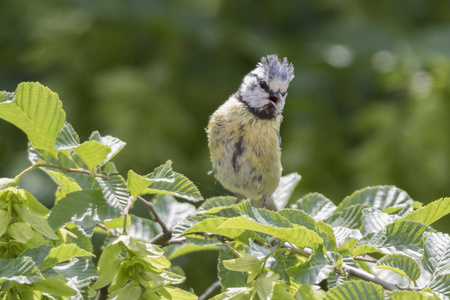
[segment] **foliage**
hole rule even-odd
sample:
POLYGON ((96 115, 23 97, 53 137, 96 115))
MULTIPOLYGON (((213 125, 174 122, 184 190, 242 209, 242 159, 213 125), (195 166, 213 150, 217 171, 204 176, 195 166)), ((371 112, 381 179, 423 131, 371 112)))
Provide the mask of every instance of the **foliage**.
MULTIPOLYGON (((126 179, 120 175, 112 159, 126 144, 119 139, 94 132, 87 141, 81 142, 73 127, 67 122, 58 95, 39 83, 21 83, 14 93, 0 92, 0 117, 21 129, 28 137, 30 166, 15 177, 0 179, 0 299, 91 299, 107 288, 109 299, 199 299, 194 293, 174 286, 186 280, 183 271, 170 262, 174 258, 198 251, 213 250, 219 252, 218 277, 222 291, 210 299, 450 299, 450 235, 433 230, 432 224, 450 213, 450 198, 442 198, 425 206, 414 200, 404 191, 394 186, 374 186, 356 191, 337 206, 324 196, 316 193, 306 195, 290 206, 286 206, 301 176, 295 173, 284 176, 274 196, 278 212, 254 207, 247 201, 235 203, 235 197, 213 197, 204 201, 197 187, 183 175, 173 171, 170 160, 145 176, 129 170, 126 179), (20 188, 21 179, 34 169, 43 170, 57 185, 54 207, 49 211, 27 190, 20 188), (100 256, 95 258, 92 240, 94 232, 107 235, 100 256), (137 217, 129 211, 137 202, 142 203, 153 216, 149 219, 137 217)), ((206 293, 199 297, 204 300, 210 294, 206 293)))

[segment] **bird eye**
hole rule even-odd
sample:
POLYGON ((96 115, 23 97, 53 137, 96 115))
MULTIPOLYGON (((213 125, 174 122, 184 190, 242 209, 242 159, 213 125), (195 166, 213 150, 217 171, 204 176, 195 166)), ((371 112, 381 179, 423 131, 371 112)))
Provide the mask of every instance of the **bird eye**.
POLYGON ((267 83, 264 81, 260 81, 259 84, 262 89, 267 89, 268 87, 267 83))

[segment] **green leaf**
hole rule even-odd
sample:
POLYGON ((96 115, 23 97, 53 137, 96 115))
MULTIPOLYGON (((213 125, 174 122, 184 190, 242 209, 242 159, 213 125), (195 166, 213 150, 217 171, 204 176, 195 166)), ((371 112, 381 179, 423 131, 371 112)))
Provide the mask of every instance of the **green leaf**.
POLYGON ((252 289, 250 288, 244 287, 240 287, 238 288, 231 288, 227 289, 224 293, 219 294, 209 300, 249 300, 251 299, 251 295, 252 289))
POLYGON ((335 211, 337 207, 327 198, 321 194, 317 193, 313 193, 305 196, 299 199, 296 204, 293 205, 293 207, 302 210, 311 216, 317 221, 325 220, 335 211))
POLYGON ((72 222, 78 225, 90 235, 94 226, 98 223, 117 218, 122 215, 121 211, 116 208, 110 206, 104 198, 102 192, 98 190, 84 190, 68 194, 55 205, 51 211, 48 219, 49 223, 55 230, 67 223, 71 223, 72 222))
POLYGON ((312 217, 303 211, 296 209, 284 209, 278 212, 278 214, 282 216, 290 222, 290 223, 295 224, 302 226, 304 226, 309 229, 312 230, 316 230, 316 223, 312 217))
POLYGON ((349 281, 330 289, 323 300, 340 300, 361 299, 380 300, 384 300, 383 290, 381 286, 370 282, 358 281, 349 281))
POLYGON ((310 246, 315 243, 322 243, 323 241, 317 233, 302 226, 294 224, 289 228, 275 227, 272 225, 264 225, 251 220, 245 217, 236 217, 223 222, 218 228, 219 230, 223 229, 234 230, 247 230, 256 231, 267 234, 286 241, 290 242, 300 248, 310 246))
POLYGON ((218 266, 217 265, 218 271, 218 276, 221 283, 222 288, 225 290, 228 288, 245 286, 246 282, 246 274, 243 272, 232 271, 224 266, 223 261, 235 258, 235 256, 227 249, 221 249, 219 253, 218 266))
POLYGON ((74 148, 80 145, 80 140, 77 133, 75 131, 73 127, 69 123, 65 123, 64 125, 58 134, 55 141, 55 149, 60 150, 65 150, 74 148))
POLYGON ((10 213, 5 210, 1 209, 0 210, 0 237, 5 233, 10 225, 12 219, 10 213))
POLYGON ((376 264, 376 268, 382 269, 386 269, 391 270, 405 277, 410 281, 416 281, 420 276, 420 268, 418 264, 410 257, 405 255, 399 254, 390 254, 392 255, 387 255, 380 259, 376 264))
POLYGON ((90 171, 92 171, 106 160, 111 151, 110 147, 102 144, 94 140, 90 141, 87 141, 72 149, 81 159, 88 167, 90 171))
POLYGON ((0 103, 0 117, 13 124, 25 132, 31 144, 34 148, 49 151, 56 157, 55 146, 55 140, 58 133, 64 125, 65 117, 65 113, 62 109, 62 102, 58 99, 58 95, 42 85, 38 83, 20 83, 14 96, 14 100, 8 99, 0 103))
POLYGON ((59 238, 52 229, 44 218, 41 216, 21 205, 13 205, 15 211, 20 217, 23 221, 27 223, 38 232, 47 237, 54 240, 59 240, 59 238))
POLYGON ((230 206, 236 203, 236 197, 232 196, 222 196, 220 197, 215 197, 209 198, 201 204, 201 206, 197 209, 201 212, 209 213, 213 213, 217 211, 219 209, 230 206))
POLYGON ((317 284, 326 279, 329 274, 333 270, 334 266, 327 258, 324 253, 322 245, 314 249, 314 251, 309 260, 305 263, 297 267, 290 268, 288 271, 290 275, 296 282, 304 284, 317 284))
POLYGON ((397 221, 386 226, 386 228, 375 233, 370 233, 357 242, 357 247, 353 253, 355 256, 363 254, 367 252, 367 246, 377 249, 387 254, 391 254, 402 253, 412 257, 412 258, 417 259, 422 256, 422 238, 425 231, 431 231, 429 227, 423 224, 410 221, 397 221))
POLYGON ((118 243, 114 243, 116 244, 111 244, 106 247, 103 251, 100 257, 98 264, 98 273, 99 277, 97 281, 94 283, 93 288, 98 289, 103 287, 111 283, 115 276, 117 275, 120 268, 121 260, 119 256, 123 249, 122 245, 118 243))
POLYGON ((141 218, 134 215, 130 215, 131 217, 131 221, 130 225, 128 229, 128 235, 136 239, 142 240, 148 242, 150 242, 155 236, 161 232, 160 226, 156 222, 152 221, 147 218, 141 218))
POLYGON ((443 198, 432 202, 424 207, 418 209, 410 213, 400 220, 406 220, 418 222, 429 225, 450 213, 450 198, 443 198))
POLYGON ((438 275, 426 286, 428 287, 434 292, 442 294, 446 296, 446 297, 450 297, 450 274, 440 274, 442 275, 438 275))
POLYGON ((49 253, 42 264, 40 268, 42 270, 46 268, 52 267, 60 263, 71 259, 75 257, 90 256, 94 256, 93 254, 84 250, 80 248, 74 244, 64 244, 57 247, 51 249, 49 253))
POLYGON ((18 184, 17 183, 13 178, 0 178, 0 190, 2 190, 9 187, 17 187, 18 184))
POLYGON ((12 238, 21 243, 25 243, 29 240, 34 237, 33 231, 30 226, 26 223, 21 222, 18 222, 11 224, 8 229, 7 232, 10 236, 12 238))
POLYGON ((21 257, 14 259, 0 259, 0 282, 6 281, 14 281, 20 284, 30 284, 43 279, 38 277, 37 270, 35 266, 35 262, 29 257, 21 257))
POLYGON ((155 182, 164 182, 173 183, 175 180, 175 175, 171 167, 172 162, 169 160, 164 164, 155 169, 153 172, 145 176, 139 175, 132 170, 129 170, 128 174, 127 183, 128 188, 130 191, 131 195, 135 198, 140 195, 148 193, 146 190, 149 185, 155 182))
POLYGON ((339 206, 339 209, 342 210, 354 205, 360 204, 368 206, 373 207, 379 210, 383 210, 391 207, 396 208, 405 206, 407 204, 411 204, 414 202, 409 196, 406 192, 394 186, 377 186, 375 187, 368 187, 361 190, 356 191, 350 196, 346 197, 343 201, 339 206))
POLYGON ((218 245, 221 244, 219 241, 211 239, 204 239, 191 237, 187 237, 186 242, 181 245, 173 245, 175 244, 170 245, 165 254, 170 261, 176 258, 190 253, 202 251, 218 250, 219 249, 218 245))
POLYGON ((118 208, 123 210, 127 205, 129 200, 130 194, 127 187, 126 183, 122 176, 118 174, 113 174, 108 177, 108 181, 102 178, 96 177, 96 179, 100 186, 102 190, 104 196, 109 205, 113 207, 118 208))
POLYGON ((45 279, 40 281, 33 284, 33 287, 38 290, 43 292, 46 293, 57 296, 74 296, 77 294, 75 290, 70 287, 65 283, 61 281, 56 278, 47 278, 45 279))
POLYGON ((362 225, 362 212, 367 206, 363 204, 358 204, 356 205, 352 205, 347 207, 343 210, 336 210, 325 222, 330 225, 334 227, 335 226, 339 226, 348 228, 353 229, 359 229, 362 225))
POLYGON ((51 178, 60 188, 64 196, 69 193, 82 190, 82 189, 76 181, 76 180, 59 171, 47 170, 47 173, 51 178))
POLYGON ((107 156, 106 160, 101 163, 104 164, 111 159, 120 152, 120 151, 126 144, 126 143, 117 138, 110 136, 106 136, 102 137, 98 131, 94 131, 89 138, 89 141, 94 140, 98 142, 103 145, 108 146, 111 150, 109 154, 107 156))
POLYGON ((166 299, 191 300, 197 300, 198 298, 197 296, 193 294, 179 288, 168 286, 165 287, 159 291, 160 295, 167 297, 162 299, 166 299), (165 294, 167 293, 168 295, 165 294))
POLYGON ((192 204, 188 203, 181 203, 177 201, 173 196, 167 195, 157 195, 154 201, 155 208, 160 216, 165 222, 168 228, 174 228, 179 222, 184 220, 191 215, 195 215, 196 209, 192 204))
POLYGON ((438 232, 435 233, 431 232, 424 232, 424 248, 423 265, 425 269, 431 273, 433 277, 440 274, 449 268, 450 264, 450 235, 438 232))
POLYGON ((242 272, 249 272, 247 273, 258 272, 261 268, 261 262, 255 257, 251 255, 244 253, 242 257, 227 260, 223 261, 224 266, 230 270, 242 272))
POLYGON ((292 173, 285 176, 281 177, 277 188, 272 196, 273 203, 279 211, 286 206, 293 191, 297 185, 301 178, 301 176, 297 173, 292 173))
POLYGON ((388 299, 393 300, 435 300, 435 298, 431 296, 426 295, 421 292, 415 291, 393 291, 387 293, 388 299))
POLYGON ((381 230, 386 226, 394 222, 398 217, 394 215, 390 215, 379 210, 374 208, 365 208, 362 212, 363 216, 362 217, 362 222, 363 226, 361 232, 364 235, 371 233, 377 232, 381 230))
POLYGON ((53 268, 56 271, 66 278, 76 282, 88 280, 97 277, 97 270, 95 266, 90 259, 77 258, 73 258, 71 261, 59 264, 53 268))
POLYGON ((274 279, 269 277, 262 277, 255 280, 254 289, 256 292, 260 300, 261 299, 268 300, 273 299, 274 289, 273 285, 274 279))

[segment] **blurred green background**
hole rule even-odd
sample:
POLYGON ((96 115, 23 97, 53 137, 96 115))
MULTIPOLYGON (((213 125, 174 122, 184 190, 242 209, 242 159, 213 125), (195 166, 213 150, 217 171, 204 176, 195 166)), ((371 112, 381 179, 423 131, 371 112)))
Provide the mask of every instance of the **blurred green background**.
MULTIPOLYGON (((205 132, 209 115, 237 89, 242 79, 264 55, 275 53, 288 57, 295 67, 295 77, 290 86, 281 132, 283 143, 282 161, 285 173, 299 172, 303 177, 295 192, 294 199, 310 192, 320 192, 337 203, 355 190, 371 185, 395 185, 407 191, 412 198, 426 203, 450 194, 450 2, 442 0, 317 1, 234 1, 72 0, 45 1, 3 0, 0 6, 0 90, 14 91, 18 83, 25 81, 39 81, 60 95, 69 121, 85 141, 93 130, 122 139, 128 144, 115 161, 123 175, 129 168, 144 175, 169 159, 174 160, 174 169, 192 179, 205 197, 227 194, 208 172, 211 168, 205 132)), ((0 121, 0 177, 12 177, 27 166, 25 135, 8 123, 0 121)), ((51 199, 53 191, 42 174, 36 172, 26 176, 26 184, 39 199, 51 199)), ((437 229, 448 232, 449 218, 435 225, 437 229)))

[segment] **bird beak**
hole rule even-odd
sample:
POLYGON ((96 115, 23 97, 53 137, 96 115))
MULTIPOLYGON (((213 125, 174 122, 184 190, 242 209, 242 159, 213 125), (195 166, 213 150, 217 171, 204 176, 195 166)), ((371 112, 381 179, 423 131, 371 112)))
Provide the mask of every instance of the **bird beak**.
POLYGON ((269 97, 270 101, 276 106, 277 103, 282 99, 282 95, 281 92, 277 91, 278 92, 270 92, 269 97))

